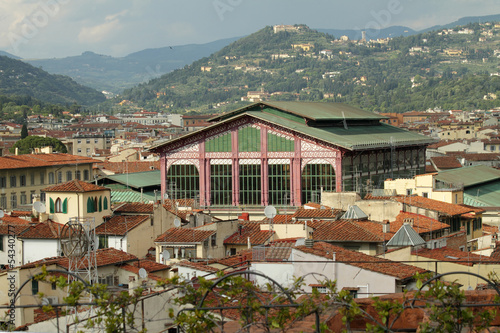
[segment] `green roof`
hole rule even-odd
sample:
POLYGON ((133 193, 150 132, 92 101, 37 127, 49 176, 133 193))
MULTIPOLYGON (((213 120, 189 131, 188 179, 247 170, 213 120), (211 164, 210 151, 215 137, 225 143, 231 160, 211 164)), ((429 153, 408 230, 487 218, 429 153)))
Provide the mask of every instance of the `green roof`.
POLYGON ((155 201, 155 194, 151 191, 143 193, 129 189, 127 190, 111 190, 111 202, 113 203, 136 202, 149 203, 155 201))
POLYGON ((211 119, 208 121, 216 121, 226 119, 247 111, 256 110, 262 110, 262 112, 272 112, 268 109, 280 110, 281 112, 316 121, 343 121, 344 119, 349 120, 375 120, 386 119, 387 117, 341 103, 323 102, 302 102, 280 101, 274 102, 261 102, 252 104, 225 114, 211 119))
POLYGON ((493 207, 500 206, 500 180, 471 187, 464 190, 464 203, 469 204, 473 206, 484 206, 493 207), (472 204, 473 202, 477 202, 477 204, 472 204))
POLYGON ((494 168, 482 165, 476 165, 478 166, 473 166, 454 169, 451 170, 441 171, 437 174, 435 178, 440 181, 450 184, 463 184, 465 189, 472 186, 489 182, 497 180, 500 180, 500 170, 494 169, 494 168))
POLYGON ((135 173, 121 174, 111 175, 104 178, 123 184, 136 189, 153 186, 161 186, 161 174, 159 170, 155 170, 153 171, 139 172, 135 173))
POLYGON ((396 147, 400 146, 427 145, 436 141, 429 137, 403 129, 382 123, 379 120, 385 117, 340 103, 298 102, 268 102, 264 103, 257 103, 211 119, 210 121, 219 121, 210 126, 169 141, 157 144, 149 149, 154 151, 158 148, 170 145, 197 135, 201 132, 207 131, 240 118, 249 116, 278 126, 282 126, 291 130, 337 146, 349 150, 360 150, 386 148, 392 145, 396 147))

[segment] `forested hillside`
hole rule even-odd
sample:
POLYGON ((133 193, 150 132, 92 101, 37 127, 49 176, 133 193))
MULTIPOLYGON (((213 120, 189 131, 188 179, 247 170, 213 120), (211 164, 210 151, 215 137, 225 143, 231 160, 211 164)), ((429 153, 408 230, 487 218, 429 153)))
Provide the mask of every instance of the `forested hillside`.
POLYGON ((29 96, 37 99, 41 101, 50 103, 90 105, 102 102, 106 99, 103 94, 91 88, 80 85, 67 76, 57 75, 52 75, 40 69, 21 61, 4 56, 0 56, 0 95, 9 96, 29 96))
POLYGON ((230 108, 246 97, 249 91, 264 92, 264 98, 272 100, 325 100, 343 102, 369 110, 384 112, 400 112, 439 107, 450 109, 482 109, 500 106, 500 78, 497 73, 500 62, 500 29, 493 23, 476 23, 447 30, 433 31, 411 36, 373 42, 339 41, 339 36, 333 36, 312 30, 305 26, 298 26, 296 31, 275 33, 272 27, 267 27, 231 44, 210 56, 183 68, 124 92, 116 101, 129 100, 141 107, 178 112, 192 111, 213 112, 214 106, 231 104, 230 108))

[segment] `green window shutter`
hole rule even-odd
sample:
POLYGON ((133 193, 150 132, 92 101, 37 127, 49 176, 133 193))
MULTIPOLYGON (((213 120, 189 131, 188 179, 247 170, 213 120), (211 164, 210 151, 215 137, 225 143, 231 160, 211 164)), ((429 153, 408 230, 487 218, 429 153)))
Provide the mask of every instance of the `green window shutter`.
POLYGON ((108 209, 108 202, 107 197, 104 197, 103 204, 103 209, 106 210, 108 209))
POLYGON ((54 202, 52 198, 51 197, 49 202, 50 206, 50 213, 53 214, 54 214, 55 210, 55 206, 54 202))
POLYGON ((102 197, 103 196, 99 197, 98 207, 98 211, 101 212, 102 212, 102 197))
POLYGON ((69 199, 65 198, 62 204, 62 213, 67 214, 67 204, 68 200, 69 199))
POLYGON ((94 211, 93 206, 93 202, 92 198, 89 197, 87 201, 87 213, 93 213, 94 211))

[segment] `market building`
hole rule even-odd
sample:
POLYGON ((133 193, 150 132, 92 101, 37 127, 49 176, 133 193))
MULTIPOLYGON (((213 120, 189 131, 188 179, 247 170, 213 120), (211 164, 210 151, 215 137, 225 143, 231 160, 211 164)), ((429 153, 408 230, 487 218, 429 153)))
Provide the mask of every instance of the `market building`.
POLYGON ((365 194, 373 187, 381 188, 386 178, 410 177, 425 172, 425 147, 435 141, 431 138, 382 123, 383 116, 339 103, 299 102, 258 102, 211 119, 212 125, 181 137, 155 145, 150 149, 161 155, 161 187, 164 198, 192 198, 197 200, 202 207, 255 206, 299 206, 311 201, 319 202, 322 191, 336 192, 355 191, 365 194))

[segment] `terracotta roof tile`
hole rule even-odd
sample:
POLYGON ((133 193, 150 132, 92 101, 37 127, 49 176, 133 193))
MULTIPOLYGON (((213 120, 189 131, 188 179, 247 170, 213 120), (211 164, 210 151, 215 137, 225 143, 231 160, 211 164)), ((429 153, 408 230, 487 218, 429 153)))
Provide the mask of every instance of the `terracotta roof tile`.
POLYGON ((37 239, 58 239, 60 235, 63 225, 52 221, 48 219, 47 221, 34 224, 30 225, 31 226, 19 234, 18 238, 37 239))
POLYGON ((328 222, 324 222, 313 231, 313 239, 317 241, 340 242, 383 242, 383 238, 363 228, 353 221, 341 220, 342 221, 328 222))
POLYGON ((1 223, 0 226, 0 235, 7 235, 11 234, 18 235, 29 228, 31 226, 28 224, 9 224, 1 223))
POLYGON ((439 156, 435 157, 431 157, 430 159, 433 164, 439 169, 450 169, 461 168, 462 166, 460 162, 458 161, 456 157, 450 156, 439 156))
POLYGON ((341 247, 321 242, 315 242, 312 248, 301 246, 295 247, 299 250, 303 252, 312 254, 326 258, 331 259, 334 252, 337 261, 341 262, 364 269, 395 277, 401 280, 413 277, 417 272, 422 273, 426 271, 426 270, 412 266, 364 254, 360 252, 351 251, 341 247))
POLYGON ((487 234, 492 234, 499 233, 499 228, 498 226, 494 226, 487 224, 484 223, 482 224, 483 228, 483 232, 487 234))
POLYGON ((316 218, 321 219, 330 218, 335 219, 339 217, 342 213, 342 210, 338 209, 320 209, 322 208, 316 209, 310 209, 300 208, 296 210, 296 212, 292 216, 298 219, 301 218, 316 218))
POLYGON ((438 220, 427 217, 426 216, 409 212, 401 212, 397 216, 395 221, 390 223, 390 229, 394 228, 394 231, 397 231, 403 224, 405 219, 413 219, 413 229, 419 233, 424 233, 446 229, 450 227, 448 224, 440 222, 438 220))
POLYGON ((4 215, 0 220, 2 223, 9 224, 16 224, 29 225, 30 223, 30 222, 24 219, 20 218, 14 216, 4 215))
POLYGON ((171 228, 157 238, 156 237, 155 242, 176 243, 200 243, 207 239, 211 236, 217 232, 213 230, 206 231, 193 228, 171 228))
POLYGON ((160 170, 160 161, 140 161, 118 162, 104 162, 100 161, 96 164, 100 169, 104 169, 109 170, 117 174, 120 173, 132 173, 148 171, 156 170, 160 170))
POLYGON ((142 260, 135 261, 127 263, 119 267, 139 275, 139 269, 144 268, 148 273, 152 273, 160 271, 167 270, 171 268, 171 266, 162 264, 151 260, 142 259, 142 260))
POLYGON ((412 206, 422 208, 452 216, 465 214, 474 211, 473 209, 461 206, 461 205, 447 203, 440 201, 422 197, 420 196, 404 196, 400 197, 395 197, 394 199, 399 202, 412 206))
POLYGON ((193 262, 186 260, 182 260, 184 261, 181 261, 177 264, 178 266, 187 267, 203 271, 212 273, 213 272, 218 272, 220 269, 207 265, 206 262, 193 262))
POLYGON ((149 215, 115 215, 107 221, 101 224, 95 228, 95 233, 99 235, 125 235, 126 233, 149 219, 149 215))
POLYGON ((413 251, 412 254, 422 257, 430 259, 434 259, 440 261, 449 261, 454 262, 455 260, 457 264, 468 266, 473 266, 474 262, 479 262, 484 264, 489 262, 494 263, 498 263, 497 259, 484 256, 477 255, 473 253, 448 248, 430 249, 425 248, 417 251, 413 251))
POLYGON ((61 153, 56 153, 54 154, 33 154, 15 155, 0 157, 0 169, 14 169, 38 167, 42 167, 58 165, 70 165, 88 163, 95 163, 100 161, 91 158, 61 153))
POLYGON ((64 192, 81 193, 97 191, 104 191, 102 190, 110 191, 110 189, 90 183, 85 182, 77 179, 75 179, 68 182, 52 186, 42 189, 42 191, 49 192, 64 192))
POLYGON ((224 240, 224 244, 230 245, 231 244, 244 245, 248 243, 248 239, 250 239, 250 245, 260 245, 264 244, 272 237, 275 232, 270 230, 261 230, 261 223, 249 222, 247 223, 240 223, 240 230, 236 232, 224 240))
POLYGON ((113 211, 116 213, 142 213, 153 214, 154 210, 154 208, 153 204, 135 202, 133 203, 126 203, 120 206, 113 211))

